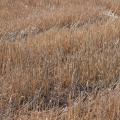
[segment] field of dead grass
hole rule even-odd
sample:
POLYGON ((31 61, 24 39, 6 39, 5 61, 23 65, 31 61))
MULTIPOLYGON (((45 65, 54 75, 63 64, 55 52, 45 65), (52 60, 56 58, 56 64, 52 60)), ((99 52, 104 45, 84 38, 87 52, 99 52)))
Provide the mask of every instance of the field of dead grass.
POLYGON ((119 0, 45 0, 0 0, 0 119, 3 120, 97 120, 119 120, 120 118, 120 75, 120 22, 119 13, 120 15, 119 7, 120 3, 119 0))

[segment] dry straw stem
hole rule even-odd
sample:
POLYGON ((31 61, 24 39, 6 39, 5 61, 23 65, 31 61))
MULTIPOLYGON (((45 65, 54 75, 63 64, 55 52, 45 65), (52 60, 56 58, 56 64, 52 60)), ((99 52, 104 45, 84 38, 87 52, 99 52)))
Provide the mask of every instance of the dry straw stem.
POLYGON ((103 7, 109 10, 111 10, 115 13, 119 15, 120 15, 120 4, 119 0, 96 0, 96 2, 98 5, 103 7))
MULTIPOLYGON (((0 33, 1 37, 0 46, 0 104, 1 118, 7 120, 11 119, 20 120, 20 119, 27 120, 27 119, 34 120, 60 120, 91 120, 96 119, 100 120, 105 119, 105 120, 110 119, 110 120, 119 119, 120 108, 119 97, 120 61, 120 20, 118 19, 113 20, 103 14, 104 11, 98 9, 98 4, 104 7, 102 1, 98 0, 98 2, 94 0, 74 0, 44 0, 46 1, 41 0, 37 2, 36 0, 27 2, 25 0, 19 1, 10 0, 9 2, 7 0, 3 1, 0 1, 0 16, 0 33), (21 31, 27 31, 28 36, 26 40, 23 40, 18 37, 21 31), (11 32, 17 32, 18 34, 14 41, 9 40, 11 36, 6 38, 11 32), (34 36, 30 32, 33 27, 37 27, 41 31, 34 36), (20 14, 17 16, 18 10, 20 14)), ((109 2, 112 3, 112 0, 109 2)))
MULTIPOLYGON (((13 43, 7 42, 1 42, 0 52, 1 78, 5 81, 2 81, 2 94, 6 94, 6 97, 10 98, 15 93, 15 98, 13 101, 17 107, 21 96, 25 96, 26 100, 34 95, 36 90, 41 88, 42 90, 41 94, 49 96, 49 90, 52 89, 54 90, 59 84, 60 86, 59 90, 62 92, 62 89, 66 88, 68 89, 74 81, 78 80, 77 85, 81 84, 85 85, 88 81, 90 85, 91 84, 97 83, 102 80, 105 86, 119 79, 119 71, 120 66, 119 61, 120 56, 119 55, 120 47, 119 49, 119 44, 114 44, 119 37, 119 21, 110 22, 100 27, 94 27, 86 31, 82 31, 72 32, 68 30, 58 31, 60 32, 51 31, 45 34, 40 37, 36 38, 36 40, 30 40, 24 44, 18 41, 13 43), (76 74, 73 76, 75 70, 76 74), (110 34, 107 36, 108 32, 110 34)), ((59 97, 62 96, 57 93, 59 97)))

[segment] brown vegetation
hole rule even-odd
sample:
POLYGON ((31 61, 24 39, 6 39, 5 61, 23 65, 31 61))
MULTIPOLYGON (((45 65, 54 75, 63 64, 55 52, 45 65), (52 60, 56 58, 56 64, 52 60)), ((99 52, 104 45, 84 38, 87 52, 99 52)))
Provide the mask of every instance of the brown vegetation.
POLYGON ((28 0, 26 3, 26 0, 0 0, 0 119, 5 120, 80 120, 116 120, 120 119, 120 87, 119 83, 120 77, 120 28, 119 9, 115 9, 120 3, 118 0, 48 0, 28 0), (104 13, 110 10, 114 13, 111 18, 111 16, 104 13), (117 16, 114 19, 114 14, 117 16))

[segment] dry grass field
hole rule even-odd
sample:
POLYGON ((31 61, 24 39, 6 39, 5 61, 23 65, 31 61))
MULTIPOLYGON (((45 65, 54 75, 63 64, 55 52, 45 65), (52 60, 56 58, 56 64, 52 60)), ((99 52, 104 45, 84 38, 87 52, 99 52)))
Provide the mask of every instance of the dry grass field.
POLYGON ((120 120, 120 1, 118 0, 0 0, 0 120, 120 120))

